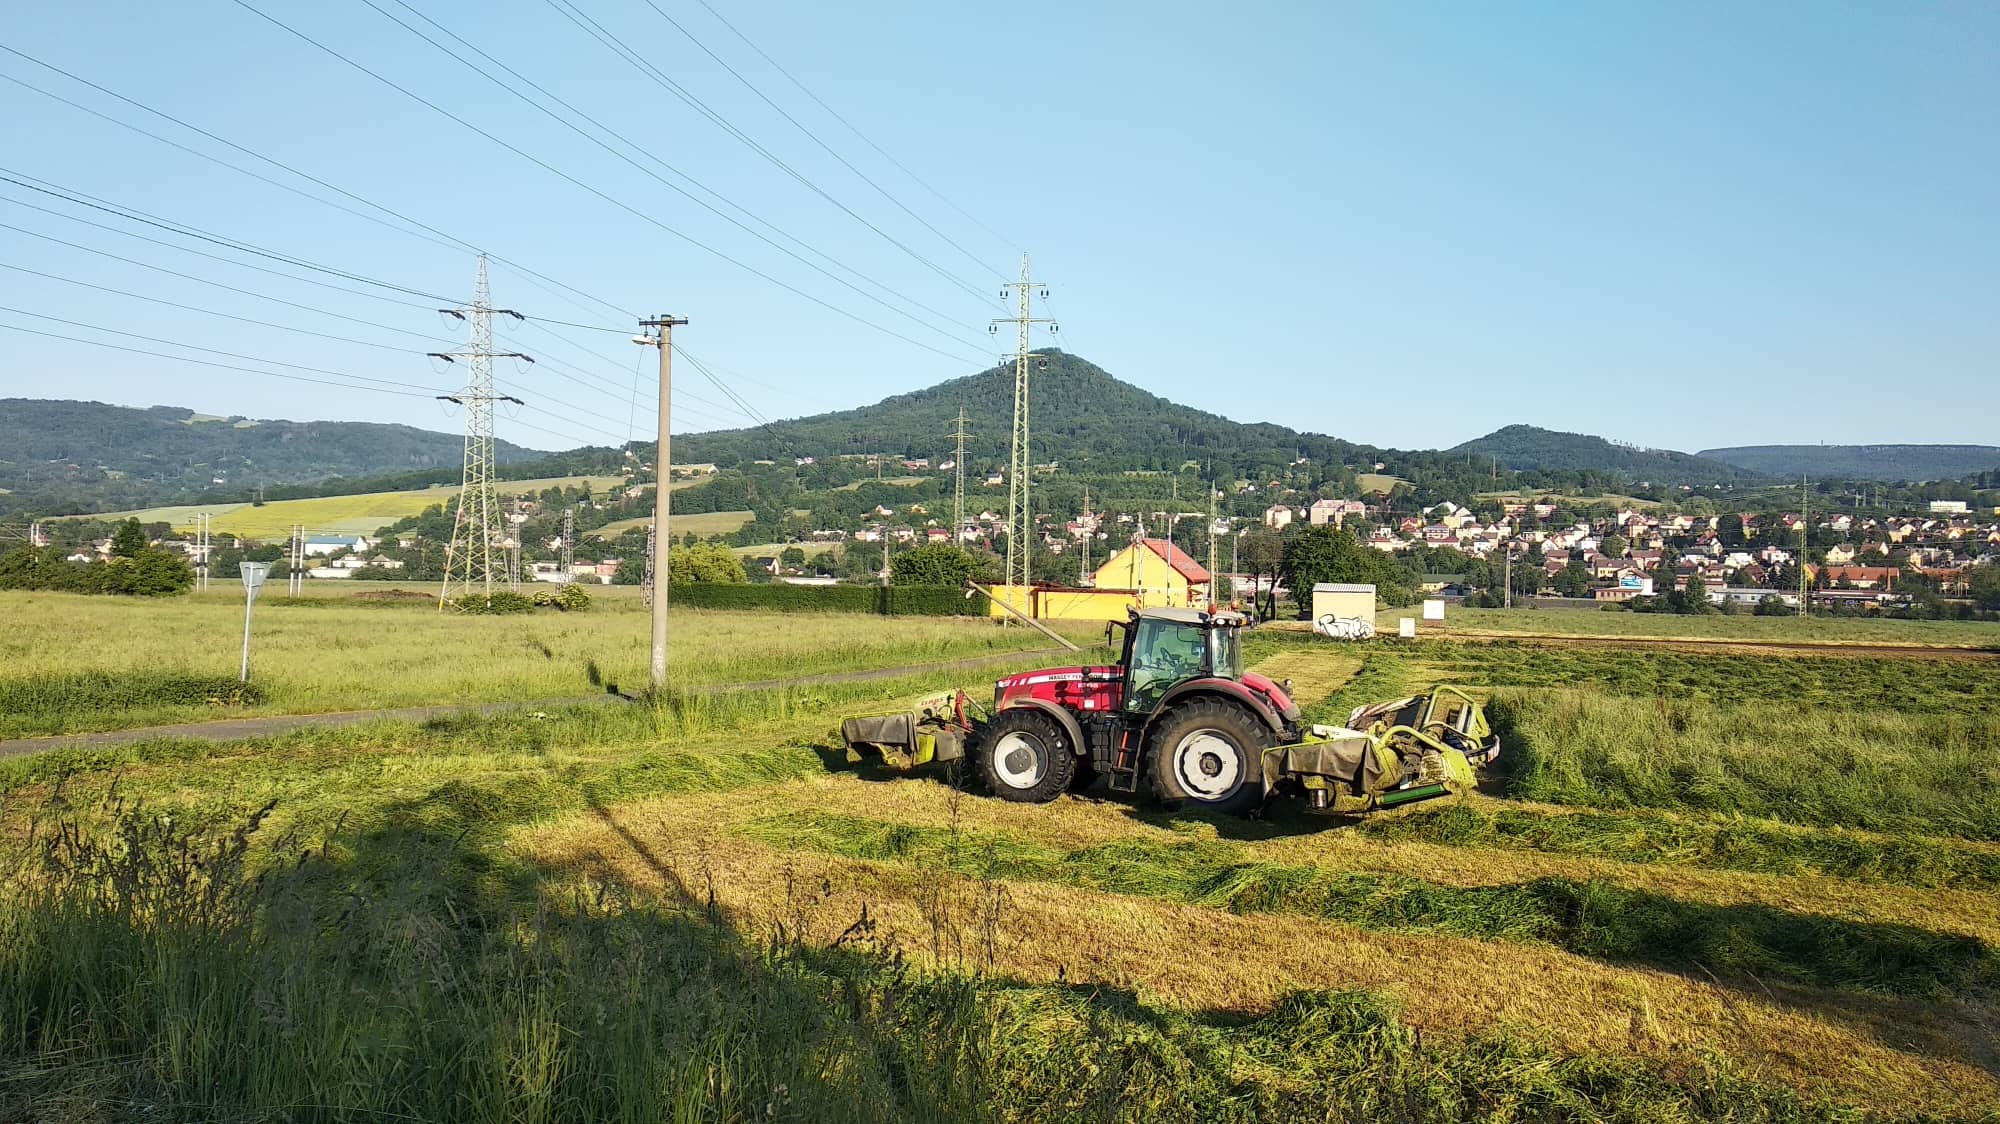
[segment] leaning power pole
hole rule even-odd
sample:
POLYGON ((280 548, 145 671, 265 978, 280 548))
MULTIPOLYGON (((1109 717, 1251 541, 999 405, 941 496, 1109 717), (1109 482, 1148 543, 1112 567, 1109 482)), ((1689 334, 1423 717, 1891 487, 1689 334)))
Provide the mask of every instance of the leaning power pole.
POLYGON ((468 381, 458 394, 437 396, 465 408, 466 425, 461 489, 451 542, 447 545, 439 605, 441 611, 457 591, 461 595, 479 591, 490 595, 496 577, 505 581, 508 574, 503 531, 494 493, 494 402, 503 401, 521 404, 521 400, 495 391, 491 360, 500 357, 533 360, 520 352, 493 352, 491 318, 495 312, 524 319, 512 309, 493 309, 490 304, 486 257, 479 256, 474 297, 471 306, 438 310, 469 324, 469 344, 465 351, 429 354, 434 358, 465 365, 468 381), (495 547, 501 548, 501 556, 496 562, 495 547))
POLYGON ((657 692, 666 688, 669 607, 671 579, 669 562, 671 545, 670 518, 671 446, 671 328, 689 323, 686 319, 663 314, 639 323, 652 332, 633 337, 636 344, 655 347, 658 353, 658 432, 656 454, 655 508, 653 530, 649 538, 649 565, 654 576, 654 589, 651 604, 651 642, 650 685, 657 692))
POLYGON ((1003 582, 1009 606, 1018 610, 1017 593, 1029 584, 1033 519, 1031 514, 1030 479, 1032 468, 1029 417, 1029 354, 1033 325, 1053 321, 1032 316, 1031 298, 1037 290, 1046 299, 1048 290, 1032 281, 1028 255, 1023 255, 1020 281, 1007 283, 1002 294, 1018 296, 1018 313, 1012 320, 995 319, 989 324, 989 333, 994 335, 1002 324, 1012 323, 1017 329, 1017 346, 1014 357, 1015 375, 1013 424, 1010 444, 1008 538, 1003 582))

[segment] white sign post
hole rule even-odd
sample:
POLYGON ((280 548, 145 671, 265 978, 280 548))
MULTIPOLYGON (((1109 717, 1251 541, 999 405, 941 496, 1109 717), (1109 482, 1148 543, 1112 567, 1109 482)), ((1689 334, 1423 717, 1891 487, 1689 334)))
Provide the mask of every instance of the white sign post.
POLYGON ((252 607, 272 566, 269 562, 246 562, 240 562, 240 572, 246 595, 245 618, 239 679, 247 684, 249 667, 252 607))

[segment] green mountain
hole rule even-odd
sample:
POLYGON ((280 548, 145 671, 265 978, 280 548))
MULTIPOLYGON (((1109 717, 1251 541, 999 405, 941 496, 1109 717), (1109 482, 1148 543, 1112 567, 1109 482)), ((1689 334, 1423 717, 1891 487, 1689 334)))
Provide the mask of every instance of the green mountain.
POLYGON ((1497 459, 1501 466, 1519 471, 1538 472, 1594 471, 1618 473, 1634 481, 1646 481, 1658 485, 1699 485, 1753 481, 1762 475, 1757 471, 1700 455, 1657 449, 1641 449, 1613 443, 1603 438, 1516 424, 1454 447, 1449 453, 1497 459))
POLYGON ((1722 448, 1702 451, 1699 455, 1770 476, 1911 482, 1955 480, 2000 468, 2000 447, 1983 445, 1884 444, 1880 445, 1769 445, 1722 448))
MULTIPOLYGON (((241 500, 257 487, 436 469, 440 478, 455 479, 462 463, 463 437, 398 425, 351 422, 261 420, 211 417, 180 407, 129 408, 92 402, 0 398, 0 518, 138 508, 214 495, 241 500)), ((496 460, 519 461, 543 455, 502 442, 496 444, 496 460)))
MULTIPOLYGON (((1116 378, 1079 356, 1052 349, 1035 353, 1030 388, 1032 459, 1039 464, 1056 463, 1067 477, 1174 470, 1193 461, 1205 477, 1224 480, 1269 478, 1304 457, 1313 465, 1370 472, 1378 461, 1387 473, 1410 481, 1420 492, 1486 485, 1491 468, 1441 453, 1386 450, 1267 423, 1244 423, 1165 399, 1116 378)), ((783 421, 766 426, 675 436, 675 462, 712 462, 727 468, 761 459, 885 455, 938 463, 953 456, 955 424, 961 407, 968 417, 967 463, 970 473, 1000 470, 1007 466, 1015 375, 1011 363, 848 410, 783 421)), ((1241 395, 1240 383, 1217 381, 1213 397, 1222 400, 1241 395)))

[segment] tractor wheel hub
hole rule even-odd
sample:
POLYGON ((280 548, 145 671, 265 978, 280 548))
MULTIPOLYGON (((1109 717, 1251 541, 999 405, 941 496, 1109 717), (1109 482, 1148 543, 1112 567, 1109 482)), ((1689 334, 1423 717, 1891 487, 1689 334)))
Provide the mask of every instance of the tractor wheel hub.
POLYGON ((1184 737, 1176 748, 1174 756, 1174 768, 1181 786, 1188 794, 1199 799, 1214 800, 1228 796, 1240 785, 1243 775, 1240 750, 1235 744, 1211 730, 1199 730, 1184 737))

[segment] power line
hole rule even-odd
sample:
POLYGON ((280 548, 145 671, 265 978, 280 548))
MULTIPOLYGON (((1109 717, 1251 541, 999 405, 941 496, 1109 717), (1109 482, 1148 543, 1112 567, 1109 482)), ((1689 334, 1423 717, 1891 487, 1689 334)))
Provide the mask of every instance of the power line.
MULTIPOLYGON (((0 43, 0 51, 4 51, 138 109, 176 125, 436 236, 423 240, 485 254, 487 250, 393 209, 347 190, 136 99, 131 98, 39 58, 0 43)), ((148 137, 287 190, 392 229, 401 229, 381 219, 361 214, 185 146, 143 128, 105 115, 9 76, 9 80, 148 137)), ((515 270, 538 287, 572 304, 576 302, 556 291, 560 289, 622 315, 630 315, 629 311, 587 292, 554 279, 501 256, 488 253, 491 260, 515 270)), ((406 231, 399 231, 421 239, 425 236, 406 231)))
POLYGON ((808 88, 705 0, 697 0, 705 10, 768 64, 843 126, 920 186, 991 236, 1011 251, 1018 249, 1018 243, 999 233, 945 196, 866 135, 857 127, 808 88))
POLYGON ((622 148, 607 144, 383 8, 371 0, 361 0, 367 6, 574 133, 714 215, 836 283, 885 308, 953 339, 952 334, 913 316, 807 260, 637 162, 630 154, 633 150, 707 194, 823 260, 902 301, 948 323, 954 320, 950 315, 925 304, 845 264, 768 221, 764 220, 660 157, 649 148, 625 136, 401 0, 393 1, 459 44, 619 142, 622 148))
POLYGON ((643 57, 632 51, 595 20, 583 13, 569 0, 546 0, 575 25, 581 19, 593 37, 652 80, 805 187, 930 270, 984 302, 985 298, 981 290, 938 265, 841 202, 705 104, 643 57))
POLYGON ((214 362, 61 334, 0 322, 0 328, 22 333, 86 344, 103 348, 144 355, 218 369, 231 370, 300 382, 354 389, 414 398, 434 398, 432 394, 330 381, 214 362))
POLYGON ((396 387, 418 389, 411 384, 287 362, 258 356, 244 354, 111 328, 83 321, 77 321, 21 309, 0 305, 0 312, 8 312, 76 327, 85 328, 163 345, 304 371, 396 387))
POLYGON ((394 351, 407 354, 410 348, 336 335, 223 312, 132 292, 31 269, 0 261, 0 267, 43 278, 165 306, 264 327, 345 343, 394 351))
POLYGON ((820 148, 903 212, 976 265, 1005 280, 1005 276, 926 220, 830 146, 811 129, 791 115, 652 0, 645 0, 650 8, 767 105, 815 143, 820 148))
MULTIPOLYGON (((324 310, 229 285, 58 238, 9 224, 0 223, 0 228, 16 232, 64 246, 204 285, 337 319, 432 340, 438 337, 324 310)), ((124 233, 105 227, 115 233, 124 233)))
POLYGON ((246 269, 371 299, 413 308, 430 308, 431 306, 360 289, 354 289, 253 264, 158 239, 1 195, 0 200, 31 210, 126 237, 246 269))
POLYGON ((352 281, 431 300, 449 301, 453 298, 384 281, 244 243, 195 228, 98 201, 30 183, 6 174, 0 174, 0 181, 79 205, 218 246, 343 278, 352 281))
POLYGON ((517 147, 280 21, 243 0, 231 0, 237 5, 293 36, 444 116, 584 191, 683 241, 824 309, 922 349, 955 360, 964 361, 965 357, 928 344, 832 304, 678 230, 667 225, 645 211, 623 202, 517 147))

